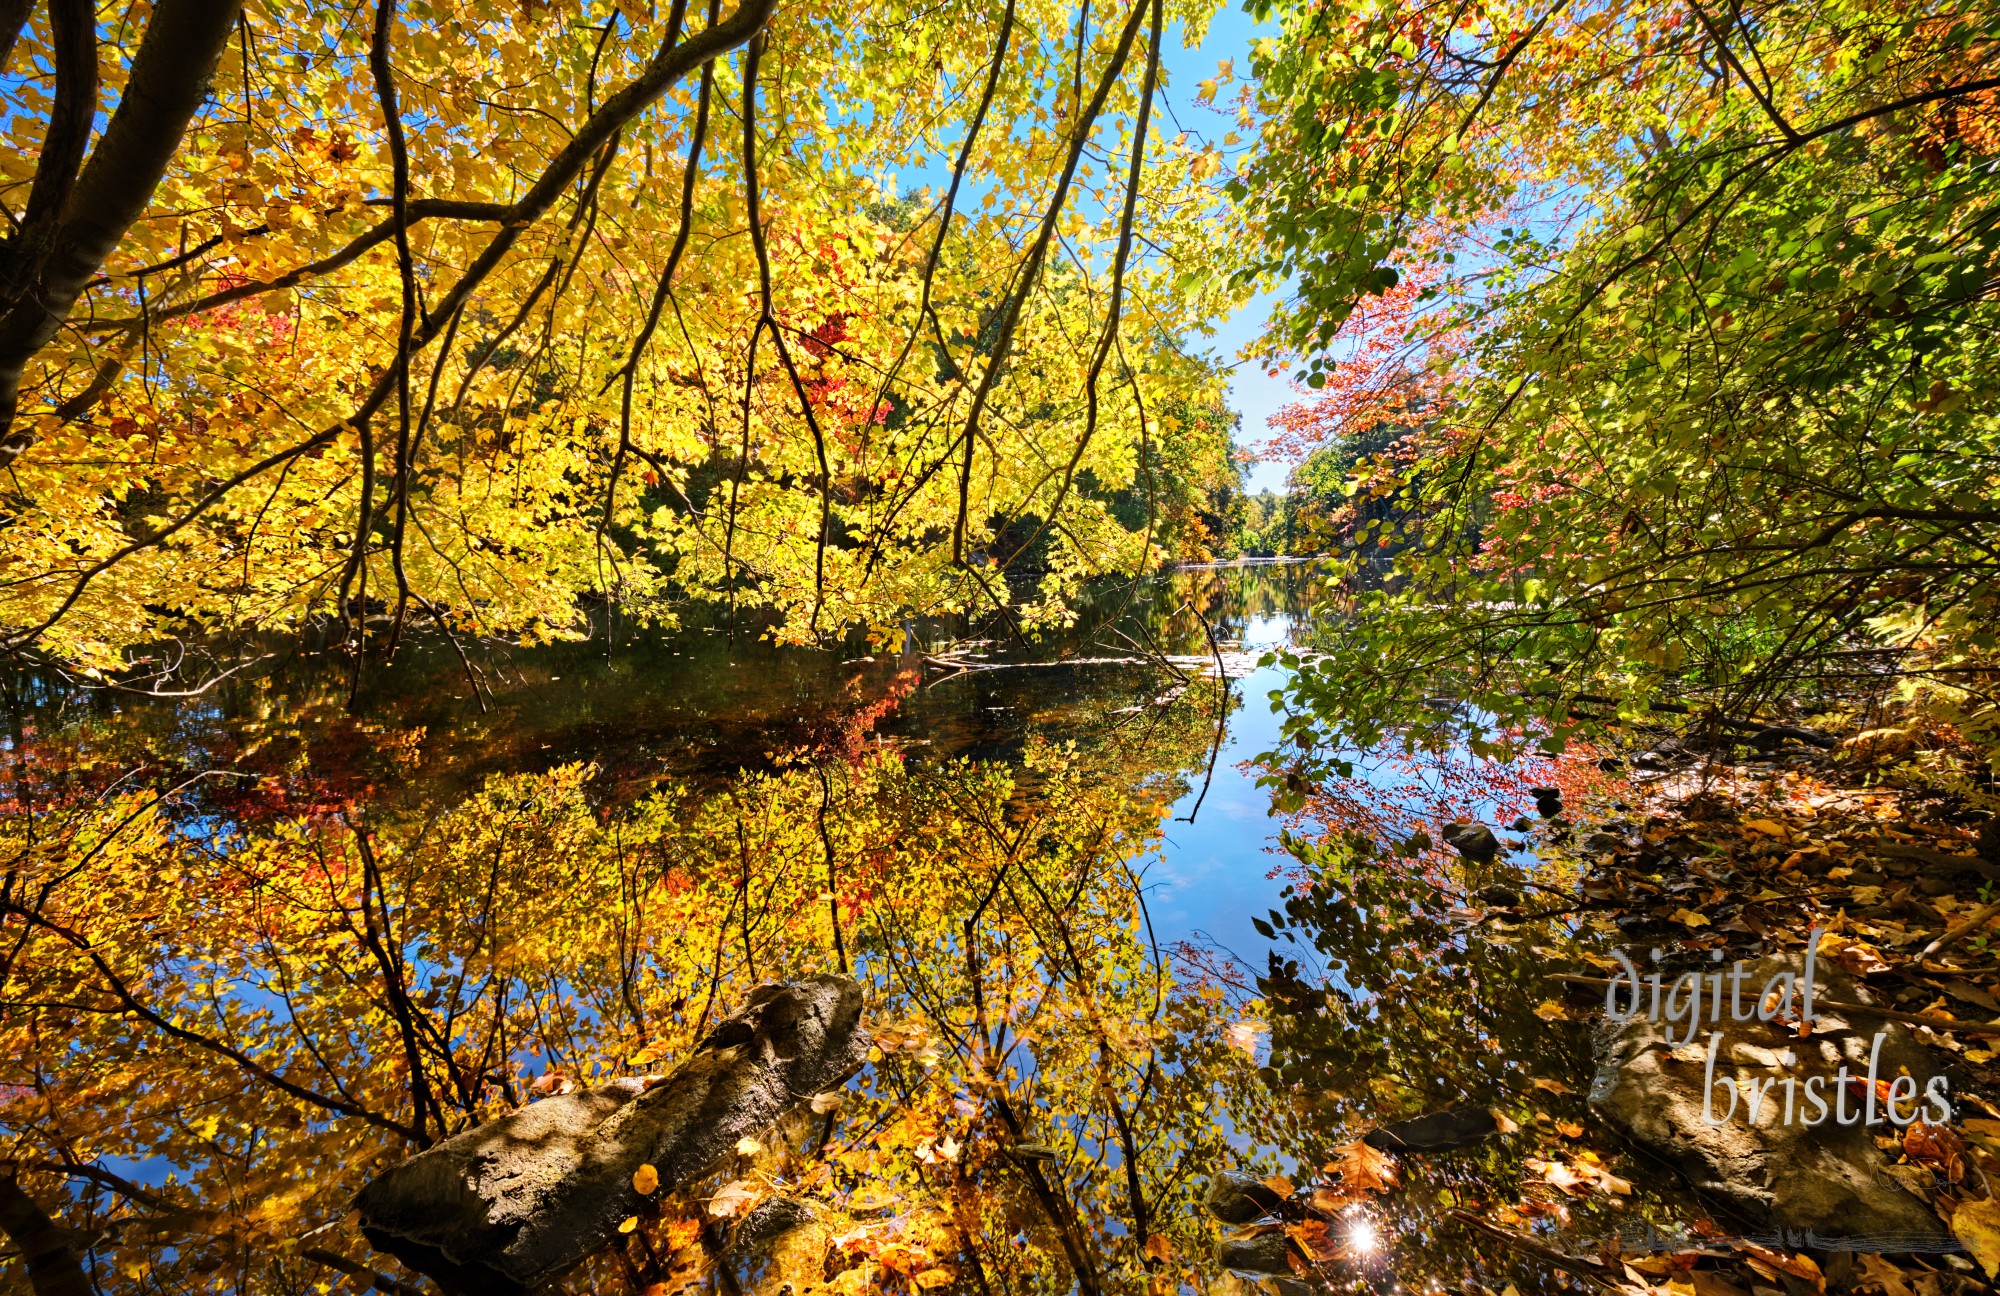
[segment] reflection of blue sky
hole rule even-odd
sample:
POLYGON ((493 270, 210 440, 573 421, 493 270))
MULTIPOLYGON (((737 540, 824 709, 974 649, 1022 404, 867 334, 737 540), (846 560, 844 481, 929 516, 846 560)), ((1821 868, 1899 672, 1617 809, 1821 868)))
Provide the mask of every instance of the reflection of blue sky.
MULTIPOLYGON (((1268 697, 1285 682, 1286 672, 1276 666, 1259 668, 1232 683, 1242 705, 1232 714, 1205 798, 1198 769, 1190 775, 1191 789, 1175 803, 1164 826, 1165 845, 1146 873, 1149 913, 1162 943, 1190 940, 1226 951, 1253 971, 1263 971, 1270 942, 1255 932, 1250 921, 1282 907, 1286 880, 1267 875, 1290 862, 1276 844, 1282 821, 1271 816, 1271 791, 1256 785, 1256 771, 1241 766, 1277 746, 1282 719, 1268 697), (1194 822, 1183 822, 1201 798, 1194 822)), ((1411 771, 1390 757, 1355 754, 1354 779, 1388 795, 1411 796, 1411 771)), ((1252 653, 1289 643, 1293 622, 1289 617, 1254 617, 1246 628, 1242 651, 1252 653)), ((1496 799, 1482 797, 1469 808, 1507 837, 1496 799)), ((1531 850, 1505 853, 1513 863, 1530 869, 1537 863, 1531 850)), ((1304 959, 1301 947, 1286 945, 1286 954, 1304 959)))

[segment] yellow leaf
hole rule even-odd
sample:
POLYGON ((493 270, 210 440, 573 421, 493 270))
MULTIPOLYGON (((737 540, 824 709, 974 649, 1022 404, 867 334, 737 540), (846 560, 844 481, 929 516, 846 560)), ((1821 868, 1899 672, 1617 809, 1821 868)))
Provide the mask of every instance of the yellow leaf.
POLYGON ((1706 916, 1685 908, 1677 910, 1672 916, 1673 920, 1689 928, 1698 928, 1708 926, 1710 921, 1706 916))
POLYGON ((1144 1247, 1145 1255, 1164 1264, 1172 1260, 1172 1243, 1165 1235, 1156 1233, 1149 1236, 1144 1247))
POLYGON ((632 1184, 635 1191, 642 1195, 650 1195, 658 1189, 659 1179, 657 1168, 650 1164, 642 1164, 632 1175, 632 1184))
POLYGON ((1988 1198, 1962 1203, 1949 1220, 1953 1234, 1965 1244, 1990 1278, 2000 1277, 2000 1200, 1988 1198))
POLYGON ((937 1288, 949 1285, 954 1279, 954 1275, 950 1270, 943 1268, 930 1268, 915 1274, 912 1280, 917 1287, 925 1289, 937 1288))
POLYGON ((1536 1016, 1546 1021, 1569 1020, 1569 1014, 1565 1006, 1556 1000, 1551 999, 1543 1001, 1534 1011, 1536 1016))
POLYGON ((734 1147, 738 1155, 749 1157, 755 1156, 763 1151, 763 1144, 753 1137, 746 1136, 739 1139, 734 1147))
POLYGON ((628 1216, 617 1226, 620 1234, 631 1234, 637 1229, 639 1221, 637 1216, 628 1216))

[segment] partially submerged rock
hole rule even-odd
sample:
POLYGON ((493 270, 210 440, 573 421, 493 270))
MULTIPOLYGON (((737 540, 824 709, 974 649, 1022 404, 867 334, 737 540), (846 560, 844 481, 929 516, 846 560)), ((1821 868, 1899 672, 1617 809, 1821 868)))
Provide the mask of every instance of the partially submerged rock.
POLYGON ((1210 1214, 1223 1223, 1238 1225, 1248 1224, 1276 1212, 1283 1201, 1283 1197, 1257 1177, 1238 1171, 1221 1171, 1211 1178, 1204 1202, 1210 1214))
POLYGON ((1291 1273, 1286 1235, 1279 1230, 1248 1237, 1224 1240, 1217 1249, 1218 1265, 1224 1269, 1258 1275, 1291 1273))
POLYGON ((823 977, 788 985, 759 986, 741 1011, 719 1023, 678 1071, 650 1088, 632 1079, 538 1102, 448 1140, 393 1167, 367 1185, 355 1199, 367 1240, 451 1290, 500 1296, 532 1290, 558 1278, 615 1238, 619 1222, 642 1211, 646 1201, 631 1184, 640 1165, 653 1165, 667 1190, 694 1179, 715 1166, 742 1138, 758 1133, 798 1103, 841 1082, 864 1063, 870 1040, 860 1028, 862 992, 851 979, 823 977))
POLYGON ((1391 1152, 1420 1152, 1443 1151, 1464 1147, 1484 1139, 1497 1130, 1498 1122, 1489 1110, 1475 1107, 1459 1107, 1432 1113, 1379 1128, 1363 1136, 1363 1141, 1379 1150, 1391 1152))
MULTIPOLYGON (((1811 1231, 1823 1238, 1869 1238, 1911 1247, 1946 1240, 1936 1213, 1896 1181, 1871 1135, 1901 1131, 1885 1120, 1873 1126, 1838 1124, 1834 1078, 1840 1065, 1862 1080, 1842 1100, 1849 1111, 1862 1109, 1876 1034, 1882 1034, 1874 1074, 1885 1081, 1907 1074, 1914 1080, 1917 1110, 1924 1110, 1925 1086, 1938 1070, 1901 1025, 1855 1013, 1851 1016, 1816 1006, 1813 1034, 1804 1040, 1777 1022, 1734 1021, 1725 990, 1712 1078, 1707 1065, 1710 1023, 1689 1043, 1668 1047, 1667 1025, 1643 1012, 1620 1024, 1606 1020, 1596 1035, 1598 1066, 1589 1102, 1610 1127, 1678 1168, 1696 1189, 1752 1226, 1811 1231), (1820 1124, 1804 1123, 1815 1112, 1803 1094, 1813 1076, 1830 1112, 1820 1124), (1746 1098, 1733 1098, 1724 1081, 1761 1090, 1754 1121, 1746 1098), (1793 1079, 1790 1124, 1787 1120, 1787 1078, 1793 1079)), ((1866 991, 1821 962, 1817 976, 1819 997, 1866 1004, 1866 991)), ((1799 972, 1798 965, 1767 957, 1745 979, 1746 1000, 1780 971, 1799 972)), ((1712 1006, 1704 994, 1703 1015, 1712 1006)))
POLYGON ((1443 826, 1442 839, 1466 859, 1480 863, 1491 862, 1497 855, 1500 841, 1487 825, 1480 823, 1453 823, 1443 826))

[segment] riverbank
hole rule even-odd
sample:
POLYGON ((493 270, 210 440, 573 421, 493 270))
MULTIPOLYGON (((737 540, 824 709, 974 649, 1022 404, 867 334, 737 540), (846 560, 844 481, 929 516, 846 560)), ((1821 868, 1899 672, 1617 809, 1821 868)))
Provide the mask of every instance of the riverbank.
POLYGON ((1534 830, 1549 853, 1576 865, 1579 901, 1612 952, 1555 981, 1547 1014, 1591 1022, 1599 1067, 1591 1101, 1602 1134, 1659 1173, 1673 1165, 1715 1214, 1686 1228, 1578 1256, 1597 1282, 1718 1295, 1764 1288, 1934 1293, 1978 1288, 2000 1268, 2000 1206, 1991 1195, 2000 1167, 2000 933, 1988 927, 1999 915, 2000 833, 1977 803, 1976 756, 1950 732, 1916 726, 1855 734, 1824 752, 1808 745, 1740 760, 1654 750, 1635 759, 1625 813, 1556 814, 1534 830), (1795 966, 1809 949, 1817 959, 1821 999, 1816 1020, 1759 995, 1777 966, 1795 966), (1843 1092, 1825 1087, 1834 1110, 1813 1123, 1797 1093, 1814 1050, 1855 1059, 1843 1092), (1667 1007, 1628 995, 1633 972, 1663 982, 1667 1007), (1914 1110, 1910 1099, 1927 1077, 1950 1101, 1914 1110), (1721 994, 1726 972, 1748 967, 1751 1005, 1742 1005, 1740 979, 1721 994), (1777 1032, 1778 1053, 1747 1040, 1757 1031, 1777 1032), (1607 1010, 1606 989, 1614 979, 1624 986, 1607 1010), (1650 1021, 1612 1022, 1635 1009, 1650 1021), (1873 1223, 1898 1220, 1893 1236, 1873 1223))

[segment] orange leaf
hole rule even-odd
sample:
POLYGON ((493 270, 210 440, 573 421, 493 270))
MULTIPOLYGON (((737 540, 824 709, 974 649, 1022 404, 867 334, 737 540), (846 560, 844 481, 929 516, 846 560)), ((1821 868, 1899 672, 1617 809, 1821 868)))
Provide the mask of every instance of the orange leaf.
POLYGON ((1401 1186, 1393 1158, 1360 1139, 1334 1148, 1334 1156, 1324 1169, 1329 1173, 1339 1173, 1343 1187, 1357 1191, 1386 1192, 1401 1186))

